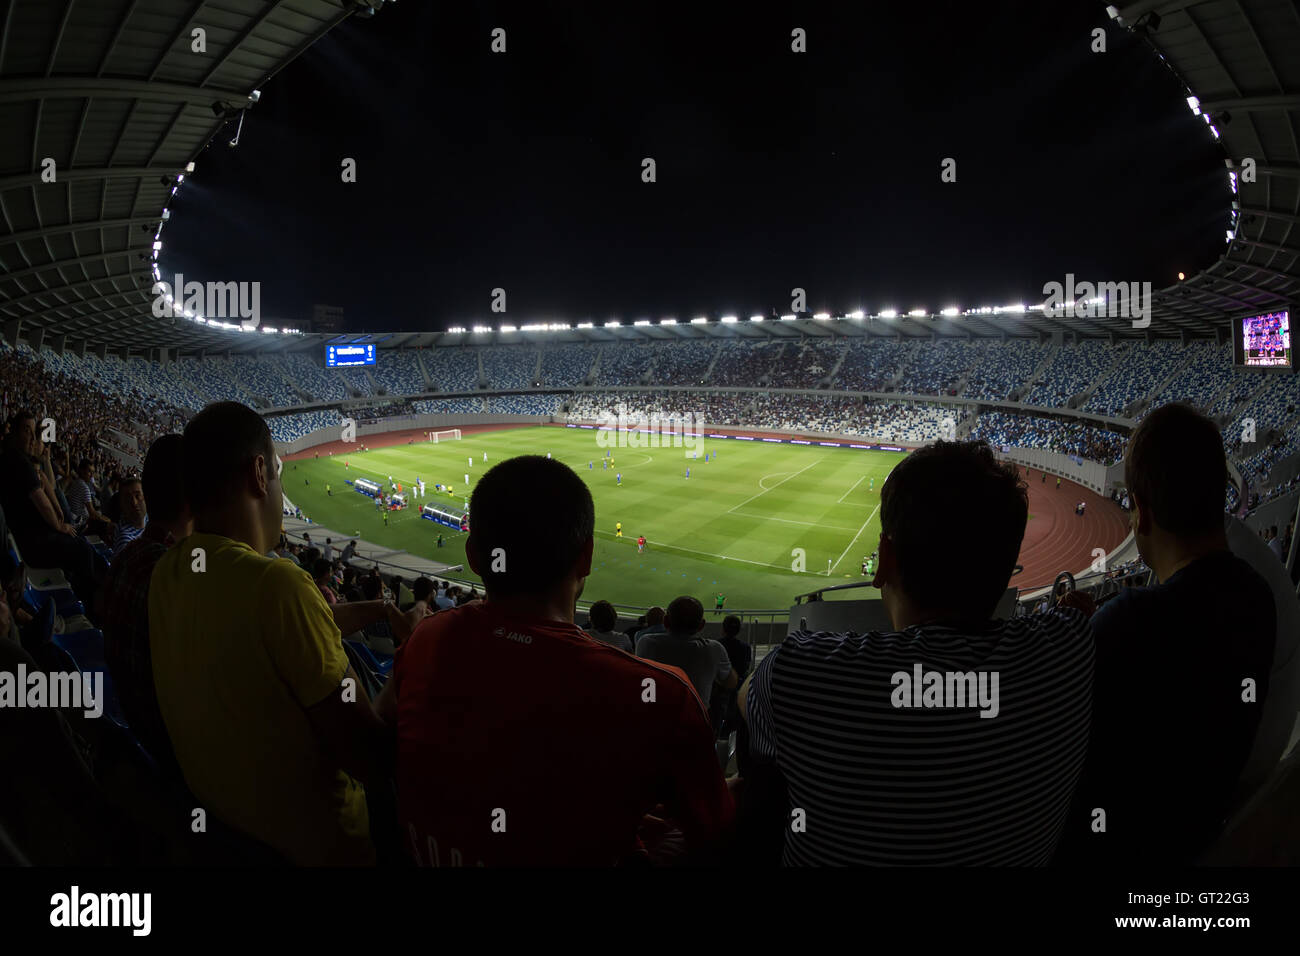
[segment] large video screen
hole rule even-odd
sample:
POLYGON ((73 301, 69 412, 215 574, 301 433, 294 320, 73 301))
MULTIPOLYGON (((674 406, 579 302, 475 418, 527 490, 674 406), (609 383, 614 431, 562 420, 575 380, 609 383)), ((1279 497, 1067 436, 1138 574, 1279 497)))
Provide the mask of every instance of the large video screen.
POLYGON ((376 346, 372 344, 360 344, 358 345, 327 345, 326 364, 328 368, 359 366, 371 366, 376 364, 376 346))
POLYGON ((1294 370, 1292 344, 1289 322, 1289 310, 1285 309, 1239 319, 1233 326, 1235 365, 1245 368, 1294 370))

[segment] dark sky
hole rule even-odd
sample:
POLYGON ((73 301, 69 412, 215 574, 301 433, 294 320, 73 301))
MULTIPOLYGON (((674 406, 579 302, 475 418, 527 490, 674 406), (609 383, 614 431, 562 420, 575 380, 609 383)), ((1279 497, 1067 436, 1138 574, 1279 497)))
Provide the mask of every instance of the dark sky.
POLYGON ((1168 71, 1135 37, 1109 26, 1103 4, 1087 0, 826 4, 437 3, 400 0, 371 20, 350 19, 267 84, 232 150, 233 123, 200 158, 164 233, 163 271, 209 281, 261 281, 263 312, 279 321, 308 318, 315 302, 344 306, 350 330, 420 330, 481 321, 596 320, 787 312, 791 287, 807 288, 809 309, 837 311, 961 307, 1042 301, 1042 285, 1073 272, 1081 280, 1152 281, 1158 288, 1211 263, 1222 252, 1230 198, 1221 153, 1168 71), (1091 29, 1106 26, 1109 53, 1090 53, 1091 29), (809 53, 790 53, 792 28, 806 29, 809 53), (508 314, 490 314, 490 292, 506 289, 508 314), (957 159, 957 183, 940 183, 942 158, 957 159), (340 182, 343 157, 358 161, 358 183, 340 182), (490 52, 490 30, 507 30, 507 53, 490 52), (641 159, 657 161, 658 183, 641 182, 641 159))

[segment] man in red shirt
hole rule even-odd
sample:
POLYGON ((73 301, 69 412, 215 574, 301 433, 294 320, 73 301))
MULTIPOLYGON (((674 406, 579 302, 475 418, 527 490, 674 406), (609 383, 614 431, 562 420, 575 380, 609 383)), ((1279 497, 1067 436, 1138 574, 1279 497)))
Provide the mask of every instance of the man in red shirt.
POLYGON ((409 852, 419 865, 606 866, 644 858, 638 830, 664 818, 681 829, 689 859, 700 859, 716 849, 731 827, 735 808, 719 767, 708 717, 688 678, 677 668, 642 660, 590 637, 573 623, 575 603, 591 570, 595 510, 587 486, 565 464, 539 456, 524 456, 497 464, 476 484, 470 508, 476 519, 465 549, 471 567, 484 581, 487 598, 428 617, 397 652, 394 676, 376 704, 381 716, 396 726, 398 745, 398 815, 409 852))

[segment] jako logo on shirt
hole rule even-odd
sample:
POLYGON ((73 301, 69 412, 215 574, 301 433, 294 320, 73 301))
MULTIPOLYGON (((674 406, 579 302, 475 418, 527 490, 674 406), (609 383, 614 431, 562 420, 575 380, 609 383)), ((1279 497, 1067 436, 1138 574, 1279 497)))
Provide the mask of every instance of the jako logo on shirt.
POLYGON ((513 641, 526 644, 531 644, 533 636, 512 631, 507 633, 504 628, 498 627, 493 632, 495 636, 504 637, 513 641))

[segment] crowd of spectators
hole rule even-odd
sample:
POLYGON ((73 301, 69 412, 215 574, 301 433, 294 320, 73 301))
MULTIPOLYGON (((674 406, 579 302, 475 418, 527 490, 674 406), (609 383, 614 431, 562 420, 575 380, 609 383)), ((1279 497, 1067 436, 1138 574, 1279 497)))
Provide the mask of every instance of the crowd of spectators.
POLYGON ((980 413, 970 433, 971 438, 985 440, 995 447, 1005 446, 1042 449, 1075 456, 1108 465, 1114 464, 1123 454, 1124 436, 1108 429, 1082 422, 1057 419, 1027 413, 989 410, 980 413))
MULTIPOLYGON (((698 595, 678 594, 622 635, 612 605, 597 600, 583 630, 574 607, 592 570, 596 507, 581 476, 547 455, 498 462, 474 486, 466 559, 484 594, 421 577, 406 581, 356 564, 356 541, 288 540, 282 528, 282 466, 264 418, 244 404, 220 401, 150 445, 141 477, 120 479, 110 507, 92 482, 60 496, 56 449, 40 439, 32 412, 11 413, 0 457, 0 506, 24 559, 60 568, 103 632, 104 654, 130 735, 149 755, 154 798, 208 811, 201 862, 227 854, 244 864, 576 866, 707 864, 1177 866, 1200 861, 1231 816, 1277 767, 1300 705, 1300 685, 1282 666, 1296 654, 1293 589, 1274 584, 1292 527, 1253 543, 1274 565, 1231 547, 1220 506, 1228 471, 1218 428, 1187 405, 1170 405, 1147 417, 1126 447, 1125 478, 1137 548, 1156 583, 1122 590, 1102 603, 1067 589, 1037 613, 1002 621, 993 616, 1018 559, 1029 514, 1025 481, 984 442, 936 442, 899 462, 881 488, 881 534, 873 580, 891 628, 866 634, 796 631, 757 662, 728 617, 719 640, 703 636, 708 618, 698 595), (71 522, 116 526, 110 563, 71 522), (938 700, 927 687, 900 688, 897 676, 938 672, 938 700), (789 807, 802 807, 817 826, 790 827, 789 807), (721 741, 736 733, 736 775, 721 741), (1254 706, 1241 707, 1242 679, 1250 679, 1254 706), (508 828, 492 825, 498 806, 510 807, 508 828), (1095 828, 1095 807, 1107 808, 1104 837, 1095 828), (949 673, 974 682, 958 697, 949 673)), ((163 819, 107 807, 70 741, 32 761, 33 736, 0 734, 17 755, 5 787, 31 795, 51 789, 39 770, 58 760, 83 767, 48 799, 0 802, 5 830, 41 850, 80 828, 66 807, 104 803, 93 819, 120 816, 65 852, 73 859, 136 863, 163 819)), ((8 605, 0 601, 0 647, 6 661, 49 656, 32 607, 8 605)))

